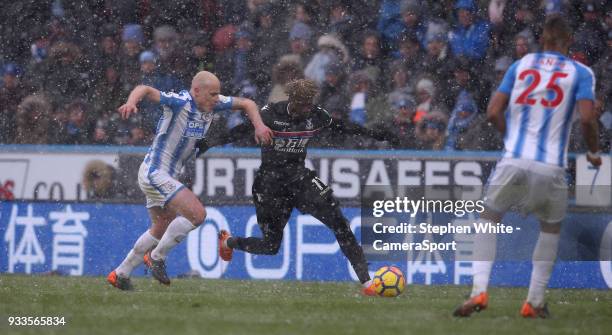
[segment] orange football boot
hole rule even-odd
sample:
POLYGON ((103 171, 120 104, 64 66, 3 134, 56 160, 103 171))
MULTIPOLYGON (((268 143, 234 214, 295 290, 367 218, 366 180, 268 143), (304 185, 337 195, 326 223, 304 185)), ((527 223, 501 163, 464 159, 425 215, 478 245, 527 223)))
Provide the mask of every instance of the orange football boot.
POLYGON ((128 291, 133 290, 133 286, 131 282, 130 278, 125 278, 117 275, 116 271, 114 269, 112 272, 108 274, 107 278, 107 282, 118 289, 128 291))
POLYGON ((221 230, 218 235, 218 249, 219 255, 221 259, 228 262, 232 260, 233 253, 233 249, 227 246, 227 241, 231 236, 229 232, 225 230, 221 230))
POLYGON ((164 260, 156 260, 151 257, 151 250, 144 255, 144 263, 147 268, 151 271, 152 276, 162 284, 166 285, 170 285, 170 280, 166 272, 166 266, 164 260))
POLYGON ((534 307, 528 302, 526 300, 522 307, 520 313, 524 318, 549 318, 550 314, 546 304, 545 304, 541 307, 534 307))
POLYGON ((487 308, 488 304, 488 292, 482 292, 476 296, 472 297, 467 300, 461 305, 455 309, 452 316, 461 317, 468 317, 474 312, 479 312, 487 308))
POLYGON ((376 291, 377 287, 381 284, 379 281, 375 282, 374 280, 369 280, 368 282, 364 283, 364 286, 363 286, 361 291, 363 295, 368 296, 374 296, 378 295, 376 291))

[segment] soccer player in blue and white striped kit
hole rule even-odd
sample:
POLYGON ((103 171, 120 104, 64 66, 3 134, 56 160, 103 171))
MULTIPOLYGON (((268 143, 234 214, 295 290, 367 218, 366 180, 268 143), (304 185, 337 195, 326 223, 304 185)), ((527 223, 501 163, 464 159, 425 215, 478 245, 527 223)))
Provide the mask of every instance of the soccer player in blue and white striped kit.
MULTIPOLYGON (((573 119, 579 115, 584 138, 588 146, 587 160, 595 167, 601 166, 598 140, 597 113, 594 109, 595 78, 590 68, 566 57, 572 38, 572 32, 563 18, 556 16, 548 18, 544 25, 541 39, 542 51, 526 55, 511 66, 490 103, 487 112, 488 118, 504 136, 505 152, 489 179, 484 199, 486 211, 481 214, 481 220, 494 223, 501 222, 504 213, 513 207, 518 207, 526 213, 534 214, 540 221, 540 233, 532 256, 533 268, 527 298, 520 311, 522 317, 545 318, 549 316, 544 296, 557 254, 561 225, 566 213, 568 190, 565 171, 567 164, 568 140, 573 119)), ((464 317, 488 307, 487 287, 496 251, 496 238, 494 234, 479 234, 476 238, 475 260, 473 264, 473 286, 471 297, 455 310, 454 315, 464 317)))
POLYGON ((165 270, 165 258, 170 249, 182 241, 189 232, 204 222, 206 215, 205 208, 194 193, 176 179, 183 166, 184 162, 194 155, 196 141, 205 137, 211 122, 213 112, 230 109, 237 110, 244 110, 255 128, 255 139, 257 143, 267 144, 271 142, 272 131, 263 123, 256 104, 252 100, 235 97, 220 96, 220 83, 218 78, 210 72, 203 71, 195 74, 189 91, 184 90, 177 94, 161 92, 152 87, 139 85, 131 92, 126 103, 118 109, 123 118, 127 118, 138 111, 137 104, 143 99, 163 105, 163 113, 158 124, 155 139, 139 169, 138 178, 139 185, 146 197, 146 204, 152 223, 151 228, 142 234, 121 264, 107 276, 109 284, 123 290, 133 289, 129 277, 133 269, 144 260, 155 278, 165 285, 170 283, 165 270))

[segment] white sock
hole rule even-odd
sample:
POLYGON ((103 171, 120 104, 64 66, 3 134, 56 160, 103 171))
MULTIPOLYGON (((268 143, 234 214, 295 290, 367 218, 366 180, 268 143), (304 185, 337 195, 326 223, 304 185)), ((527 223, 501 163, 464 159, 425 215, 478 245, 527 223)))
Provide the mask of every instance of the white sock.
MULTIPOLYGON (((475 239, 475 247, 473 259, 473 284, 472 291, 470 296, 473 297, 487 291, 489 279, 496 254, 496 235, 487 233, 478 233, 475 239)), ((481 221, 486 221, 485 219, 481 219, 481 221)))
POLYGON ((170 223, 166 231, 159 242, 157 246, 151 253, 151 258, 158 260, 164 260, 171 249, 182 241, 187 235, 190 231, 196 228, 190 221, 183 217, 178 216, 170 223))
POLYGON ((533 254, 533 267, 528 294, 527 300, 533 307, 541 307, 544 303, 544 295, 551 275, 555 260, 557 256, 558 245, 560 238, 560 234, 555 234, 543 232, 541 231, 533 254))
POLYGON ((153 248, 158 244, 159 240, 152 236, 148 230, 138 238, 133 247, 127 255, 121 264, 115 270, 118 276, 128 278, 135 267, 143 262, 143 257, 145 253, 153 248))

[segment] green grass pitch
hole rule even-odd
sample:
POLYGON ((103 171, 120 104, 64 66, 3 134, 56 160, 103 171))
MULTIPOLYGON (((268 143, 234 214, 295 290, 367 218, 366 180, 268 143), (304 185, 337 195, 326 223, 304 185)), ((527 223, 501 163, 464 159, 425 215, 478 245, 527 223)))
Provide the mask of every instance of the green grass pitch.
POLYGON ((610 334, 612 327, 612 292, 589 290, 549 290, 548 299, 553 318, 546 320, 526 320, 519 317, 518 311, 526 294, 526 289, 504 288, 492 288, 489 309, 466 319, 454 319, 450 313, 468 291, 467 287, 409 285, 403 295, 397 298, 364 297, 359 294, 358 285, 349 283, 312 283, 285 281, 256 281, 175 279, 170 287, 164 287, 147 278, 135 279, 136 291, 122 292, 106 284, 105 278, 26 276, 0 275, 0 334, 103 334, 107 335, 130 334, 304 334, 502 334, 610 334), (41 327, 8 326, 8 316, 64 316, 67 323, 63 326, 41 327))

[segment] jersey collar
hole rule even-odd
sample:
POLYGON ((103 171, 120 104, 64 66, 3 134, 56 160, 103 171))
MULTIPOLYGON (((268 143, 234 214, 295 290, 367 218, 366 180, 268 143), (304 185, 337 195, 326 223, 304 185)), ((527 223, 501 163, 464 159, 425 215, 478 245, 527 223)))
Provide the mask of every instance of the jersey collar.
POLYGON ((542 53, 550 54, 563 57, 565 58, 566 56, 559 52, 555 51, 542 51, 542 53))
POLYGON ((189 101, 191 106, 192 112, 196 113, 202 116, 203 118, 213 113, 212 112, 201 111, 197 106, 195 103, 195 101, 191 95, 189 91, 187 91, 187 93, 189 96, 189 101))

